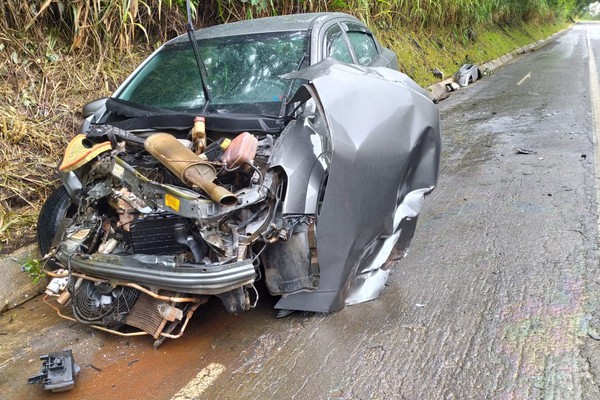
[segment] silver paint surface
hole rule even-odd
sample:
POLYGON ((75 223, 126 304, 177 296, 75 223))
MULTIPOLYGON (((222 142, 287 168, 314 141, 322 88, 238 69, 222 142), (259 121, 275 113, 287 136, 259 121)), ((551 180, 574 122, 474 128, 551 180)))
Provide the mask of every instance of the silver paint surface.
POLYGON ((428 193, 436 185, 440 158, 440 131, 438 110, 420 87, 402 73, 384 68, 368 68, 343 64, 328 60, 288 76, 309 80, 317 93, 321 107, 324 111, 332 142, 331 163, 327 171, 328 178, 316 226, 317 246, 321 279, 317 291, 295 293, 282 298, 277 304, 276 308, 326 312, 338 310, 346 304, 377 297, 385 281, 383 273, 371 280, 358 276, 367 271, 373 271, 382 265, 369 268, 382 248, 389 248, 394 236, 399 237, 401 230, 405 241, 412 239, 415 223, 406 224, 407 218, 395 222, 396 211, 410 192, 424 190, 428 193), (392 238, 386 247, 385 240, 392 238))

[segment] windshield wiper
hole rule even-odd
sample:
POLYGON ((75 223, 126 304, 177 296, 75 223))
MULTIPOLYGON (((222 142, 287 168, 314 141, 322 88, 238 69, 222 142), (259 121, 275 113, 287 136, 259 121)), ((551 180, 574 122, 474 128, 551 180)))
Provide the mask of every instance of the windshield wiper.
POLYGON ((187 0, 186 2, 188 22, 187 27, 187 33, 189 38, 196 62, 200 76, 201 80, 202 88, 205 99, 205 105, 203 109, 202 114, 204 114, 211 100, 211 98, 206 82, 206 67, 200 55, 194 35, 194 30, 191 15, 191 11, 190 0, 187 0))

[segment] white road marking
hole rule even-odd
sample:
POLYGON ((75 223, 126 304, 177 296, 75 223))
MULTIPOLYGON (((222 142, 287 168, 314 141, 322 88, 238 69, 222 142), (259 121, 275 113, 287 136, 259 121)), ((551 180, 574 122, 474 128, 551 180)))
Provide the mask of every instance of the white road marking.
MULTIPOLYGON (((586 26, 586 33, 588 52, 589 84, 592 109, 593 131, 594 155, 597 202, 598 207, 600 207, 600 125, 600 85, 595 58, 589 34, 586 26)), ((598 218, 598 223, 600 227, 600 212, 598 218)))
POLYGON ((186 400, 199 399, 201 394, 209 387, 213 384, 216 379, 225 371, 225 366, 217 363, 211 363, 199 372, 194 379, 193 379, 184 387, 171 398, 171 400, 186 400))
POLYGON ((532 73, 530 71, 526 76, 521 79, 517 84, 517 86, 519 86, 528 79, 530 78, 532 73))

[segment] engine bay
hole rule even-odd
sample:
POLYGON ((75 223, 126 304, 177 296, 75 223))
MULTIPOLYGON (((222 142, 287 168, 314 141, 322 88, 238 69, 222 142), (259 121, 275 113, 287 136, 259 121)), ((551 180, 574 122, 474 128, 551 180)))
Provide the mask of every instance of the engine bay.
MULTIPOLYGON (((277 210, 285 193, 284 178, 280 172, 269 168, 269 160, 275 139, 272 134, 230 133, 207 133, 204 117, 196 117, 193 128, 187 132, 145 132, 138 134, 107 125, 99 127, 90 134, 77 136, 69 145, 61 167, 66 187, 74 201, 69 215, 62 222, 50 255, 58 268, 47 273, 54 278, 45 293, 57 297, 58 303, 70 306, 72 319, 119 334, 118 329, 125 325, 136 327, 155 338, 157 347, 182 322, 181 334, 193 311, 212 295, 218 297, 228 312, 237 313, 254 307, 259 296, 253 283, 262 276, 260 255, 270 243, 287 240, 295 234, 302 237, 301 244, 306 257, 301 261, 308 264, 295 268, 301 275, 271 276, 268 287, 280 291, 313 290, 319 285, 308 240, 308 232, 314 221, 314 217, 303 215, 283 215, 277 210), (287 287, 283 279, 295 284, 287 287)), ((262 258, 268 263, 272 252, 265 252, 262 258)))

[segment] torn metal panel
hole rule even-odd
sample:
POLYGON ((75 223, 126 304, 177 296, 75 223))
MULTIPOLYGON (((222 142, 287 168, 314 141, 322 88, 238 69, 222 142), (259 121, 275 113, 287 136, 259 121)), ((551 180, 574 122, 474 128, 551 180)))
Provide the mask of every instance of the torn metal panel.
POLYGON ((289 195, 285 196, 282 205, 282 214, 315 214, 320 186, 331 161, 332 144, 331 139, 323 114, 316 107, 314 101, 310 100, 299 118, 289 124, 275 144, 271 158, 269 162, 271 168, 280 168, 286 173, 286 191, 289 195))
MULTIPOLYGON (((425 92, 402 73, 385 69, 358 67, 327 61, 297 73, 295 77, 310 78, 325 114, 332 139, 332 158, 320 213, 317 220, 316 233, 321 280, 317 292, 291 294, 281 299, 275 307, 282 309, 296 309, 323 312, 333 311, 344 307, 348 298, 354 301, 362 296, 351 296, 353 278, 368 270, 371 261, 382 248, 377 242, 397 235, 409 214, 415 219, 414 212, 405 212, 406 218, 398 220, 396 210, 407 208, 417 212, 420 208, 415 198, 421 197, 436 185, 438 175, 440 146, 438 111, 425 92), (320 302, 306 301, 316 293, 324 293, 320 302), (412 191, 419 194, 408 196, 412 191)), ((410 240, 415 227, 411 222, 402 236, 410 240)), ((373 298, 378 290, 374 290, 363 299, 373 298)), ((358 293, 361 285, 354 285, 358 293)))
MULTIPOLYGON (((380 244, 378 249, 373 252, 371 257, 372 261, 365 264, 363 268, 353 277, 348 296, 346 300, 346 305, 350 305, 378 298, 383 290, 390 272, 390 270, 385 268, 385 264, 389 259, 403 233, 412 237, 413 232, 416 225, 407 223, 412 219, 416 219, 420 212, 425 194, 431 191, 433 188, 426 189, 420 189, 409 193, 397 209, 394 215, 394 234, 384 239, 379 239, 380 244)), ((402 246, 401 253, 397 260, 401 258, 406 254, 407 246, 402 246)))
POLYGON ((390 273, 388 270, 377 269, 356 276, 353 279, 345 305, 351 305, 364 302, 378 298, 382 293, 390 273))

